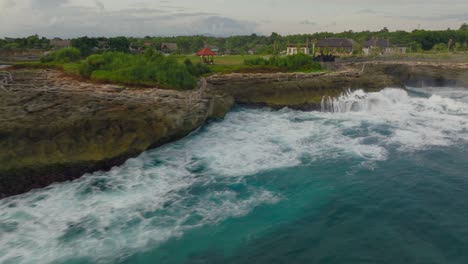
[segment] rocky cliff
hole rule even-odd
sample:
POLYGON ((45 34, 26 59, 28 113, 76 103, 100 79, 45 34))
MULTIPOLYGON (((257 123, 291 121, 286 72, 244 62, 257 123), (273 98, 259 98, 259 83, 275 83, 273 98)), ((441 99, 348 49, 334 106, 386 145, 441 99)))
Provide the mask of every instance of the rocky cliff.
POLYGON ((348 67, 363 70, 364 75, 367 73, 377 75, 387 75, 392 77, 398 83, 413 87, 468 87, 468 63, 432 62, 371 62, 369 63, 352 63, 347 65, 348 67))
POLYGON ((108 168, 122 163, 127 159, 135 156, 146 150, 185 136, 202 125, 208 118, 224 116, 234 103, 231 97, 205 93, 204 89, 193 91, 173 91, 154 89, 127 89, 113 85, 99 85, 80 82, 59 76, 60 72, 23 70, 12 72, 13 82, 0 87, 0 197, 17 194, 55 182, 69 180, 79 177, 85 173, 108 168))
POLYGON ((329 96, 333 97, 338 96, 349 89, 363 89, 366 91, 375 91, 380 90, 386 87, 402 87, 403 83, 397 78, 382 72, 362 73, 354 68, 347 71, 332 73, 299 73, 295 74, 287 73, 265 74, 238 74, 218 75, 212 76, 207 79, 210 89, 233 96, 237 104, 255 105, 266 106, 274 108, 280 108, 287 107, 300 110, 320 110, 321 101, 324 96, 329 96))
POLYGON ((383 62, 374 62, 370 63, 352 63, 344 65, 344 70, 338 72, 324 73, 296 73, 256 74, 234 74, 210 76, 207 80, 210 88, 215 91, 233 96, 237 104, 268 106, 274 108, 280 108, 287 107, 300 110, 319 110, 321 106, 321 101, 324 96, 338 96, 349 89, 362 89, 367 92, 380 90, 387 87, 402 88, 406 86, 420 87, 429 86, 438 87, 447 86, 468 87, 468 63, 435 63, 393 62, 389 63, 383 62))

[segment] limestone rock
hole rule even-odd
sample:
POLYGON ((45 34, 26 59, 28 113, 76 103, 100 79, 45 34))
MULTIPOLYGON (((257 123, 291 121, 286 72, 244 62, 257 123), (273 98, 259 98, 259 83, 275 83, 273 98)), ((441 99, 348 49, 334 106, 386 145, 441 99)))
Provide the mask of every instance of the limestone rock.
POLYGON ((0 197, 18 194, 32 189, 46 186, 54 182, 70 180, 79 177, 88 172, 109 169, 113 166, 122 164, 126 159, 136 156, 146 150, 183 137, 199 127, 209 118, 222 117, 229 111, 233 104, 232 98, 221 95, 200 97, 197 91, 175 91, 155 89, 123 89, 119 87, 78 82, 61 76, 57 71, 18 70, 13 72, 14 83, 0 92, 0 197))

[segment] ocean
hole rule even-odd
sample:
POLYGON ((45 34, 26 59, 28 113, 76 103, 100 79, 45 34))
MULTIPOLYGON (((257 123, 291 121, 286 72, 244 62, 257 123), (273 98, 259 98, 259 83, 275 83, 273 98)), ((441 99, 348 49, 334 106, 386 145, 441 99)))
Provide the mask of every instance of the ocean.
POLYGON ((0 263, 315 263, 468 263, 468 88, 409 88, 405 90, 388 88, 374 94, 356 90, 334 99, 324 98, 321 111, 308 112, 237 107, 223 119, 210 122, 184 139, 147 152, 108 172, 97 172, 71 182, 60 183, 21 195, 0 200, 0 263))

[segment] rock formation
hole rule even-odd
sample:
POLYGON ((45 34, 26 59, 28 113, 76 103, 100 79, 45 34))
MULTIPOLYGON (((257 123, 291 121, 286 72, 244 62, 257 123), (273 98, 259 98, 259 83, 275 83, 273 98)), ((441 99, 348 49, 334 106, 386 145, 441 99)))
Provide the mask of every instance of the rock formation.
POLYGON ((99 85, 81 82, 61 77, 59 72, 22 70, 12 72, 14 82, 0 90, 0 197, 18 194, 32 189, 46 186, 54 182, 70 180, 79 177, 85 173, 103 169, 109 169, 113 166, 122 164, 126 159, 136 156, 146 150, 183 137, 199 127, 209 118, 223 117, 234 103, 231 97, 214 94, 207 94, 204 89, 193 91, 175 91, 155 89, 127 89, 114 85, 99 85))

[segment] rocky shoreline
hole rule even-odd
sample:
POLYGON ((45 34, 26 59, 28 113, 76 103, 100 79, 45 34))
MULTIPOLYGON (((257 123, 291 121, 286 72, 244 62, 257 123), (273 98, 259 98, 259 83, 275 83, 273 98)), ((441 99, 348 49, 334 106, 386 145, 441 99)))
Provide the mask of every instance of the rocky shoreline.
POLYGON ((423 86, 468 86, 468 64, 447 65, 437 64, 374 63, 345 65, 345 70, 331 73, 289 74, 235 74, 211 76, 201 81, 199 89, 191 91, 175 91, 152 88, 128 88, 117 85, 97 84, 82 82, 66 77, 56 70, 11 70, 12 81, 0 87, 0 194, 0 198, 23 193, 36 188, 44 187, 52 183, 76 179, 84 174, 99 170, 107 170, 144 151, 181 138, 203 125, 208 119, 224 117, 234 104, 256 105, 277 108, 288 107, 303 110, 315 110, 320 108, 321 99, 325 96, 336 96, 348 89, 363 89, 367 91, 377 91, 386 87, 423 86))
POLYGON ((126 159, 137 156, 144 151, 181 138, 198 128, 209 118, 223 117, 233 104, 231 97, 205 93, 204 90, 188 91, 176 91, 153 89, 128 89, 114 85, 100 85, 80 82, 61 76, 60 72, 49 70, 20 70, 12 72, 14 82, 0 90, 0 188, 0 198, 25 192, 35 188, 45 187, 51 183, 75 179, 86 173, 98 170, 106 170, 123 163, 126 159))

